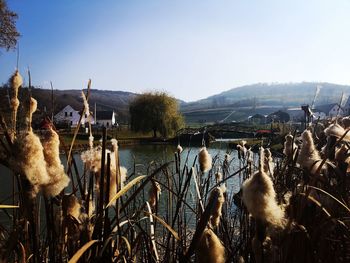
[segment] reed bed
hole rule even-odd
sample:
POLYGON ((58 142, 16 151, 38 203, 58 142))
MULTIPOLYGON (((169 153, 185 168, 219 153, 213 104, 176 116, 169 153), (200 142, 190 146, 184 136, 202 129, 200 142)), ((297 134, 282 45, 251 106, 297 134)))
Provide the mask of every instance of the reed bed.
MULTIPOLYGON (((120 163, 118 141, 113 139, 109 150, 106 129, 104 129, 101 144, 94 147, 92 132, 89 137, 90 148, 81 154, 84 165, 84 172, 80 174, 73 155, 74 139, 71 146, 61 145, 68 160, 65 169, 59 158, 60 138, 53 125, 39 138, 31 128, 31 117, 37 107, 34 99, 29 97, 19 103, 18 94, 21 83, 20 75, 17 71, 11 79, 12 90, 11 119, 0 118, 3 135, 0 139, 0 163, 13 171, 13 188, 12 203, 0 204, 1 213, 9 219, 10 224, 0 225, 0 260, 4 262, 350 262, 350 223, 349 140, 347 119, 327 120, 320 131, 320 123, 311 126, 300 135, 290 134, 286 135, 284 154, 276 158, 270 150, 260 147, 260 154, 254 154, 243 142, 239 144, 237 151, 238 160, 232 160, 232 154, 211 156, 204 144, 193 163, 189 163, 189 151, 178 145, 172 162, 160 163, 156 160, 149 165, 146 174, 140 174, 136 165, 127 169, 120 163), (27 117, 27 126, 24 130, 17 127, 16 120, 21 114, 27 117), (240 191, 232 190, 232 179, 239 185, 240 191)), ((88 103, 91 81, 87 90, 82 94, 84 103, 82 107, 83 114, 89 111, 88 103)))

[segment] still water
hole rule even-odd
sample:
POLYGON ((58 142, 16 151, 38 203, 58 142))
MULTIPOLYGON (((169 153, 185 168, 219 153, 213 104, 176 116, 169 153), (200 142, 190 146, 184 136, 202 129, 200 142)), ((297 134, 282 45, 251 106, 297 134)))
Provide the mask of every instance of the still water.
MULTIPOLYGON (((146 174, 149 166, 151 162, 155 162, 159 165, 169 161, 174 161, 174 153, 176 150, 176 145, 136 145, 132 146, 119 146, 120 164, 128 169, 128 176, 134 171, 134 163, 136 166, 136 174, 146 174)), ((0 204, 12 204, 12 187, 13 177, 10 171, 5 166, 0 166, 0 204)), ((231 172, 238 170, 239 165, 236 151, 231 151, 228 147, 228 143, 220 141, 211 144, 208 150, 212 157, 216 156, 222 162, 226 153, 229 152, 232 160, 231 165, 231 172)), ((188 166, 192 166, 193 162, 201 147, 182 147, 185 149, 181 155, 182 164, 188 155, 188 166)), ((240 181, 238 177, 234 177, 233 179, 227 181, 227 188, 230 193, 238 192, 240 185, 240 181)), ((74 155, 81 175, 83 169, 83 165, 79 153, 74 155)), ((1 209, 0 211, 0 223, 7 217, 1 209)), ((66 161, 64 157, 61 158, 64 164, 66 161)), ((172 165, 169 169, 174 169, 172 165)))

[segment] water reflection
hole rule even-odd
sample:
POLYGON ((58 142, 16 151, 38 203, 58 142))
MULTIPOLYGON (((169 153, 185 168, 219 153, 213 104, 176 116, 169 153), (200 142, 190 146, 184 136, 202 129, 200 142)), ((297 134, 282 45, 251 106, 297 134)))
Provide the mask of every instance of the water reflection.
MULTIPOLYGON (((174 154, 176 150, 176 145, 137 145, 133 146, 120 146, 120 164, 128 169, 128 176, 134 171, 134 161, 136 165, 136 174, 147 174, 147 169, 152 162, 155 162, 158 166, 166 162, 174 161, 174 154)), ((0 166, 0 204, 12 204, 12 185, 13 177, 10 171, 5 166, 0 166)), ((232 172, 238 169, 239 166, 237 158, 236 151, 231 152, 228 148, 228 144, 223 142, 218 142, 212 144, 208 150, 212 157, 216 156, 222 162, 226 153, 229 152, 233 161, 231 165, 232 172)), ((188 166, 191 167, 201 147, 184 147, 184 150, 181 156, 182 167, 187 157, 188 159, 188 166)), ((239 181, 236 177, 227 181, 227 187, 229 192, 237 192, 239 189, 239 181)), ((83 165, 79 154, 74 154, 80 175, 83 171, 83 165)), ((195 192, 192 186, 188 198, 189 198, 188 202, 194 205, 194 198, 195 192)), ((0 210, 0 222, 3 221, 6 216, 3 211, 0 210)), ((166 204, 162 201, 159 208, 160 210, 165 209, 166 204)), ((173 164, 170 168, 170 174, 174 173, 174 167, 173 164)), ((66 163, 66 158, 62 156, 63 163, 66 163)), ((67 189, 68 193, 71 189, 67 189)))

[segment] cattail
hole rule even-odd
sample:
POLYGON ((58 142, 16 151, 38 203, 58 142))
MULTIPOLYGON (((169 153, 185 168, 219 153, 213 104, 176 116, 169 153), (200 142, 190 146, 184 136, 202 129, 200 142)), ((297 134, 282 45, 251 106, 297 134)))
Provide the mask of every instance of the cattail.
POLYGON ((224 170, 227 171, 228 171, 230 162, 230 155, 226 153, 224 157, 223 166, 224 170))
POLYGON ((62 208, 65 216, 71 216, 73 217, 80 222, 79 217, 80 219, 81 211, 81 205, 78 199, 75 195, 64 195, 63 197, 62 204, 62 208))
POLYGON ((241 140, 237 146, 237 149, 239 153, 239 155, 241 158, 245 158, 246 157, 247 149, 245 146, 246 145, 246 141, 244 140, 242 140, 242 142, 241 140))
POLYGON ((94 138, 91 134, 89 137, 89 146, 91 150, 93 148, 94 138))
POLYGON ((203 263, 224 263, 225 261, 225 249, 221 241, 220 240, 212 230, 208 228, 206 228, 203 232, 202 236, 199 242, 196 254, 198 259, 198 262, 203 263))
POLYGON ((183 150, 183 149, 179 143, 177 146, 177 150, 178 154, 181 154, 183 150))
POLYGON ((230 160, 230 155, 226 153, 224 157, 224 161, 229 162, 230 160))
POLYGON ((322 160, 318 151, 315 147, 311 132, 307 130, 305 130, 302 134, 302 144, 298 158, 297 162, 304 168, 308 169, 311 173, 315 173, 318 169, 319 163, 322 160))
MULTIPOLYGON (((124 186, 124 182, 126 181, 127 174, 127 170, 125 167, 121 166, 119 168, 115 169, 115 165, 111 165, 110 176, 110 181, 109 196, 109 200, 110 200, 114 197, 117 192, 117 177, 119 173, 119 179, 121 190, 124 186)), ((112 159, 110 160, 112 161, 112 159)), ((112 164, 112 162, 110 163, 112 164)))
POLYGON ((161 188, 158 182, 152 182, 152 186, 149 191, 149 203, 152 208, 156 207, 157 202, 158 203, 161 192, 161 188))
MULTIPOLYGON (((127 169, 121 166, 117 163, 118 157, 118 145, 117 140, 113 139, 111 141, 113 148, 113 152, 106 150, 106 157, 109 153, 111 159, 110 174, 110 179, 109 200, 116 195, 117 189, 117 175, 120 182, 121 189, 123 187, 127 176, 127 169)), ((101 146, 97 146, 97 147, 90 149, 86 151, 81 153, 81 158, 84 164, 86 165, 87 169, 95 173, 95 187, 98 191, 99 187, 99 181, 101 170, 101 166, 102 150, 101 146)), ((107 157, 106 159, 105 165, 107 162, 107 157)))
POLYGON ((37 109, 37 101, 33 98, 31 96, 30 101, 29 115, 28 120, 28 130, 31 131, 32 131, 32 125, 31 127, 32 122, 32 118, 33 114, 37 109))
POLYGON ((216 227, 219 225, 221 216, 222 214, 222 207, 225 200, 224 194, 226 190, 226 187, 223 183, 221 187, 217 187, 212 191, 210 196, 209 199, 210 201, 213 197, 214 199, 214 193, 217 192, 218 196, 216 204, 210 219, 210 222, 212 226, 216 227))
POLYGON ((123 188, 126 180, 127 178, 127 169, 125 167, 121 166, 120 167, 120 176, 121 184, 121 188, 123 188))
POLYGON ((18 92, 20 87, 23 83, 23 81, 21 75, 20 75, 18 70, 16 70, 14 74, 11 76, 10 80, 9 80, 12 91, 11 105, 12 111, 12 130, 10 134, 12 140, 14 140, 16 127, 17 114, 18 108, 20 103, 18 99, 18 92))
POLYGON ((222 181, 223 177, 222 173, 218 171, 215 173, 216 182, 217 181, 218 182, 222 181))
MULTIPOLYGON (((101 170, 101 166, 102 148, 99 146, 88 150, 81 153, 81 158, 83 162, 87 167, 90 171, 92 171, 96 173, 100 171, 101 170)), ((106 154, 111 152, 108 150, 106 150, 106 154)))
POLYGON ((297 147, 293 140, 293 136, 289 134, 285 136, 285 140, 286 140, 284 144, 283 154, 287 157, 288 160, 294 159, 296 153, 298 148, 297 147))
POLYGON ((16 155, 13 165, 22 171, 19 171, 24 174, 29 181, 33 187, 32 194, 34 198, 42 186, 47 184, 50 180, 46 168, 46 163, 43 151, 43 147, 38 136, 31 131, 26 132, 28 133, 22 135, 17 138, 14 144, 14 152, 16 155))
MULTIPOLYGON (((333 136, 337 138, 341 138, 345 133, 346 132, 344 128, 337 123, 333 124, 332 124, 324 130, 324 131, 327 136, 333 136)), ((344 137, 342 140, 345 141, 350 142, 350 133, 348 132, 344 137)))
POLYGON ((47 196, 55 196, 59 194, 64 188, 68 186, 70 180, 68 176, 67 176, 65 172, 64 167, 61 162, 59 155, 59 145, 60 143, 58 134, 51 128, 50 128, 47 133, 43 141, 44 159, 45 157, 47 172, 49 176, 49 180, 48 184, 44 185, 43 188, 44 191, 47 196))
POLYGON ((21 75, 20 75, 18 70, 16 70, 14 74, 11 77, 9 83, 10 81, 11 88, 13 92, 13 96, 16 97, 18 97, 18 93, 19 89, 23 83, 23 81, 21 75))
POLYGON ((199 160, 200 168, 202 172, 205 172, 211 169, 212 165, 212 160, 211 156, 208 152, 206 147, 202 147, 199 152, 198 158, 199 160))
POLYGON ((350 157, 348 153, 348 147, 346 145, 342 145, 341 147, 336 150, 335 155, 335 160, 337 160, 339 162, 344 162, 348 163, 350 161, 350 157))
POLYGON ((350 118, 348 117, 346 117, 342 119, 342 123, 344 128, 346 129, 350 128, 350 118))
POLYGON ((87 101, 87 99, 85 95, 84 91, 81 92, 82 96, 84 105, 84 110, 83 114, 85 113, 87 117, 88 119, 90 115, 89 105, 87 101))
POLYGON ((253 153, 250 147, 247 151, 247 163, 252 164, 253 162, 253 153))
POLYGON ((285 222, 284 217, 284 212, 278 205, 276 201, 276 193, 274 189, 272 180, 264 171, 263 167, 265 158, 264 154, 264 150, 261 146, 260 153, 260 170, 256 172, 248 179, 244 182, 242 187, 243 195, 243 201, 249 212, 254 218, 258 219, 271 224, 278 227, 283 227, 285 222))
POLYGON ((116 168, 116 173, 118 176, 119 171, 118 170, 119 162, 118 164, 119 158, 119 152, 118 141, 116 139, 112 139, 111 142, 113 149, 114 156, 114 160, 113 164, 116 168))
POLYGON ((270 151, 267 147, 264 151, 265 158, 264 162, 263 167, 264 172, 273 176, 274 169, 274 165, 271 152, 270 151))

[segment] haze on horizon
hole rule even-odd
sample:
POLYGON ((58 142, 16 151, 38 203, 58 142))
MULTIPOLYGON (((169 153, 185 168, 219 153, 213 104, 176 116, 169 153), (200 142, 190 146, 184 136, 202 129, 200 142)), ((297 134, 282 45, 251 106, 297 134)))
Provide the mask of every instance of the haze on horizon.
MULTIPOLYGON (((213 1, 200 0, 158 1, 154 0, 146 1, 91 1, 75 0, 53 1, 35 0, 31 1, 7 0, 9 7, 19 15, 17 26, 22 36, 20 40, 20 70, 24 76, 26 69, 30 67, 34 85, 49 88, 49 81, 52 80, 56 89, 85 89, 88 78, 92 78, 92 87, 96 89, 107 89, 140 92, 152 90, 164 90, 181 100, 190 101, 204 98, 238 86, 260 82, 289 82, 316 81, 349 84, 350 54, 350 36, 348 32, 350 25, 350 2, 345 0, 333 1, 329 0, 291 1, 266 0, 232 1, 227 0, 213 1)), ((16 66, 16 52, 7 52, 2 50, 0 56, 0 83, 5 83, 16 66)))

